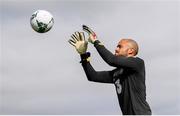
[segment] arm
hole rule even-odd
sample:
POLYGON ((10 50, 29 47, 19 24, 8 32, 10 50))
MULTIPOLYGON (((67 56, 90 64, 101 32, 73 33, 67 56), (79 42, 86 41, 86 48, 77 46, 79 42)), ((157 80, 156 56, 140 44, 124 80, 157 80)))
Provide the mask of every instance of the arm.
POLYGON ((117 56, 113 55, 110 51, 105 48, 104 45, 101 44, 99 40, 96 40, 94 43, 94 45, 98 52, 105 62, 109 64, 110 66, 119 67, 130 68, 134 70, 138 70, 139 68, 139 62, 137 58, 131 57, 117 56))
POLYGON ((114 55, 109 51, 101 44, 99 40, 97 40, 97 37, 94 31, 87 26, 85 25, 82 26, 84 31, 86 31, 89 35, 88 41, 92 43, 96 48, 98 52, 105 62, 109 64, 110 66, 119 67, 130 68, 128 69, 138 70, 139 68, 139 63, 141 64, 138 59, 138 58, 129 57, 117 56, 114 55))
MULTIPOLYGON (((89 81, 97 82, 106 83, 113 83, 113 79, 112 72, 110 71, 95 71, 93 67, 92 66, 89 61, 85 60, 82 60, 81 62, 86 75, 89 81)), ((82 59, 82 54, 81 57, 82 59)))

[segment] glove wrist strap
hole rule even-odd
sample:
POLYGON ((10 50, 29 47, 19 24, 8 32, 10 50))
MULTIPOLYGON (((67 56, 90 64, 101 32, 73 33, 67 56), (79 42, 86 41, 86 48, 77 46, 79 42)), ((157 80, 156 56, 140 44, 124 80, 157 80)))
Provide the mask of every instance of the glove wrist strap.
POLYGON ((96 47, 100 45, 103 46, 103 45, 99 40, 95 40, 97 41, 94 41, 94 46, 96 47))
POLYGON ((90 60, 90 52, 86 52, 86 53, 80 55, 81 59, 80 63, 87 62, 91 61, 90 60))

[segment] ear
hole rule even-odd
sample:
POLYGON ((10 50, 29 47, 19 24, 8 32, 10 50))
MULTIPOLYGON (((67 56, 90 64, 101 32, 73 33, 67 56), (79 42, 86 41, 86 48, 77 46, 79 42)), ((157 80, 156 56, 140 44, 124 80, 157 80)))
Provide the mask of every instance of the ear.
POLYGON ((133 48, 129 48, 131 49, 128 49, 128 54, 130 55, 134 55, 135 51, 133 48))

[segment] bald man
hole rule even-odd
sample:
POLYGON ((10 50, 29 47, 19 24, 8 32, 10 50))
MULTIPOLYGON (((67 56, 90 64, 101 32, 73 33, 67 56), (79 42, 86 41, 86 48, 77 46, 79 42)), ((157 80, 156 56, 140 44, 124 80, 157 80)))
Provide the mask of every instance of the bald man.
MULTIPOLYGON (((105 47, 97 38, 96 34, 88 27, 84 25, 83 28, 84 31, 88 32, 89 36, 89 42, 91 42, 97 50, 100 55, 104 61, 108 64, 113 67, 116 67, 112 70, 108 71, 96 71, 92 66, 89 59, 90 57, 90 53, 86 52, 82 54, 80 54, 81 58, 81 62, 86 75, 89 81, 104 83, 110 83, 115 85, 116 91, 118 98, 121 110, 122 110, 123 115, 151 115, 151 110, 146 100, 146 96, 145 75, 145 68, 144 61, 140 58, 136 56, 138 53, 138 45, 135 40, 129 39, 121 39, 118 44, 115 50, 115 54, 113 54, 108 50, 105 47)), ((78 41, 77 42, 73 42, 73 45, 75 45, 81 46, 86 45, 87 47, 87 43, 85 44, 79 44, 78 45, 78 41)), ((83 37, 79 37, 80 39, 81 41, 83 37)), ((76 35, 75 41, 78 37, 76 35)), ((84 43, 82 42, 84 41, 79 42, 80 43, 84 43)))

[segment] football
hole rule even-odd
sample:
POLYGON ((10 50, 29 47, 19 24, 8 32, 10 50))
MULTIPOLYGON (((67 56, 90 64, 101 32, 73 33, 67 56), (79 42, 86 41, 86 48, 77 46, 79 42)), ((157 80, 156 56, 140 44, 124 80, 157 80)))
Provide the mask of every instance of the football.
POLYGON ((31 17, 30 20, 31 27, 37 32, 42 33, 48 32, 53 26, 54 24, 54 20, 52 14, 45 10, 38 10, 34 12, 31 17))

